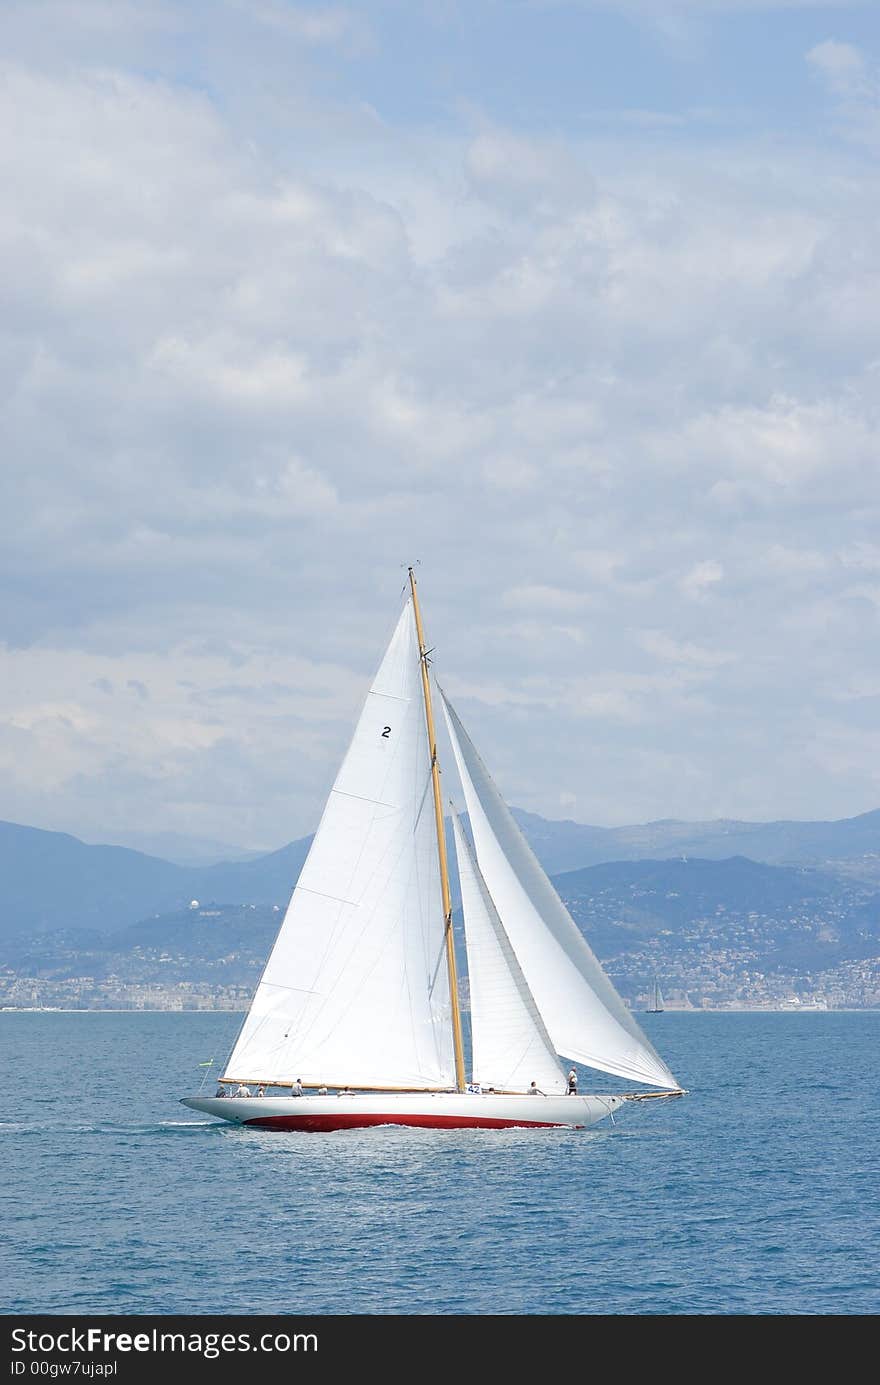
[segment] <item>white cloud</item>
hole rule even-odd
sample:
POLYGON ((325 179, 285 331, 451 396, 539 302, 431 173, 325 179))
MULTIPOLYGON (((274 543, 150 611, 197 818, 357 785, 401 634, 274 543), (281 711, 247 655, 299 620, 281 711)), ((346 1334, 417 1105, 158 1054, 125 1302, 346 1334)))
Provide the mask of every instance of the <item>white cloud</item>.
POLYGON ((724 576, 724 570, 721 564, 714 560, 708 559, 695 564, 681 579, 680 586, 685 595, 693 599, 702 600, 711 592, 715 585, 721 582, 724 576))
POLYGON ((876 148, 880 143, 880 76, 860 49, 850 43, 829 39, 813 47, 806 55, 807 62, 822 79, 839 104, 841 131, 876 148))
POLYGON ((876 571, 880 571, 880 546, 865 540, 860 540, 839 552, 838 557, 840 562, 846 567, 876 571))
POLYGON ((258 22, 291 38, 315 44, 353 43, 360 49, 370 42, 368 25, 364 16, 344 7, 329 5, 322 7, 290 4, 285 0, 226 0, 258 22))
POLYGON ((620 550, 615 552, 594 548, 574 551, 571 556, 573 562, 587 577, 591 581, 600 585, 613 584, 626 561, 626 554, 620 550))
POLYGON ((465 168, 473 194, 506 212, 525 212, 531 217, 552 217, 566 211, 576 211, 592 205, 595 199, 595 186, 586 164, 578 158, 572 147, 557 141, 524 137, 502 129, 490 129, 473 138, 466 152, 465 168))
POLYGON ((709 494, 723 506, 742 497, 771 505, 779 495, 787 495, 794 501, 823 500, 848 505, 862 490, 875 465, 876 441, 872 412, 863 401, 834 398, 809 401, 776 395, 760 406, 728 407, 695 418, 686 428, 685 446, 692 457, 701 459, 710 475, 717 475, 709 494))
POLYGON ((864 583, 847 587, 843 590, 842 597, 847 600, 862 600, 870 603, 876 610, 880 612, 880 584, 871 584, 864 583))
MULTIPOLYGON (((654 19, 662 13, 687 15, 692 12, 699 16, 783 10, 808 10, 812 8, 851 8, 859 5, 860 0, 669 0, 660 11, 654 0, 553 0, 554 3, 588 9, 618 10, 623 13, 645 16, 654 19)), ((535 0, 539 5, 546 0, 535 0)))
POLYGON ((194 818, 240 841, 242 829, 255 844, 271 847, 312 829, 322 795, 328 789, 326 760, 342 752, 361 681, 345 669, 261 654, 242 646, 218 655, 180 646, 152 654, 92 654, 59 649, 0 650, 0 763, 6 788, 4 810, 15 819, 65 827, 65 803, 79 798, 80 828, 85 836, 109 823, 107 803, 118 802, 124 816, 135 794, 143 800, 142 819, 191 832, 194 818), (34 686, 52 688, 53 698, 34 701, 34 686), (295 761, 298 804, 292 802, 290 769, 295 761), (271 827, 275 813, 285 820, 284 830, 271 827))
POLYGON ((708 668, 719 667, 735 661, 737 656, 730 652, 703 648, 692 643, 677 641, 662 631, 643 631, 637 635, 637 643, 647 652, 664 661, 700 668, 708 668))
POLYGON ((543 584, 534 584, 515 587, 504 593, 503 604, 511 609, 518 609, 557 612, 566 612, 579 611, 590 604, 590 598, 587 593, 563 589, 543 584))
POLYGON ((792 548, 774 542, 761 557, 759 565, 777 580, 783 579, 801 582, 814 582, 817 576, 827 573, 832 561, 828 555, 815 549, 792 548))
MULTIPOLYGON (((503 788, 551 814, 563 783, 598 820, 756 810, 768 745, 780 754, 774 813, 867 809, 868 778, 806 780, 788 726, 787 686, 819 699, 843 667, 852 687, 873 687, 877 510, 876 171, 859 149, 843 171, 836 151, 709 138, 675 148, 519 128, 485 118, 440 132, 395 119, 361 119, 357 102, 316 97, 315 63, 347 63, 361 39, 348 10, 264 5, 259 25, 240 7, 218 7, 218 50, 285 40, 282 69, 259 89, 264 48, 241 47, 241 87, 219 65, 197 91, 161 60, 161 45, 183 20, 177 7, 150 9, 152 39, 127 8, 92 5, 83 39, 74 8, 56 5, 53 43, 11 45, 0 122, 0 159, 10 196, 0 213, 3 466, 2 575, 6 588, 1 815, 99 834, 102 820, 273 845, 310 828, 394 615, 406 564, 420 557, 428 637, 503 788)), ((855 79, 857 60, 823 44, 811 66, 836 81, 855 79)), ((34 20, 16 8, 20 36, 34 20)))
POLYGON ((833 40, 827 40, 813 47, 806 55, 807 61, 827 78, 833 90, 841 94, 848 94, 854 87, 861 88, 865 78, 866 66, 864 56, 854 45, 833 40))

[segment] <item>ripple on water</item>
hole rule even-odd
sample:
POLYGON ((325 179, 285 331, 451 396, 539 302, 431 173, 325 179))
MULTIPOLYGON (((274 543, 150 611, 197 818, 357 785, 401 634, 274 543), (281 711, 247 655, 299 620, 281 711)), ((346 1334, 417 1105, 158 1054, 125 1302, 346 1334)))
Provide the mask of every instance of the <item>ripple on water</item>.
POLYGON ((591 1132, 429 1132, 394 1128, 299 1136, 247 1130, 210 1120, 177 1119, 176 1099, 188 1089, 196 1061, 217 1050, 228 1016, 104 1016, 100 1027, 45 1014, 1 1034, 13 1069, 34 1075, 12 1118, 1 1122, 11 1251, 4 1306, 11 1312, 102 1312, 664 1314, 875 1312, 876 1179, 880 1111, 872 1053, 880 1036, 878 1015, 778 1017, 664 1016, 664 1055, 694 1093, 683 1101, 628 1109, 591 1132), (66 1097, 49 1099, 38 1089, 58 1087, 59 1052, 64 1054, 66 1097), (151 1053, 151 1074, 143 1075, 143 1052, 151 1053))

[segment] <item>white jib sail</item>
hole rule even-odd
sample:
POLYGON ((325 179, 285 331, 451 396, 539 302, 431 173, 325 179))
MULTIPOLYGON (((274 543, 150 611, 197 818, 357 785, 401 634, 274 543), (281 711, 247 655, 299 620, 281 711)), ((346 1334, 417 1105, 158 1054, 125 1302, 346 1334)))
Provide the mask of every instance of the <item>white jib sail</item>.
POLYGON ((548 1094, 565 1093, 567 1084, 550 1038, 467 841, 457 815, 453 811, 452 818, 461 891, 470 989, 472 1062, 473 1081, 507 1091, 527 1091, 533 1079, 541 1092, 548 1094))
POLYGON ((607 1073, 670 1090, 678 1090, 678 1083, 621 1000, 526 842, 456 714, 441 691, 445 715, 468 810, 478 864, 557 1053, 607 1073))
POLYGON ((234 1079, 371 1087, 455 1087, 441 889, 419 653, 411 599, 406 604, 368 696, 247 1017, 224 1073, 234 1079))

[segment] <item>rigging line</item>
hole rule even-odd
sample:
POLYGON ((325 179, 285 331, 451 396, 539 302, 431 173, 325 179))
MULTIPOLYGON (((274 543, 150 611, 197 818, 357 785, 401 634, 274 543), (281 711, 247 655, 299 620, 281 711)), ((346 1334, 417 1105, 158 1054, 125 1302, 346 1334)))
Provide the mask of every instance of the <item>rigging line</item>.
MULTIPOLYGON (((267 981, 265 984, 276 990, 281 990, 297 994, 312 995, 322 995, 321 991, 310 988, 298 987, 279 982, 267 981)), ((262 1018, 267 1019, 271 1016, 267 1015, 262 1018)))
POLYGON ((407 703, 412 700, 405 696, 381 691, 371 688, 367 694, 368 700, 370 697, 396 701, 397 702, 407 703))
MULTIPOLYGON (((514 1073, 521 1069, 532 1050, 534 1046, 534 1040, 529 1040, 520 1051, 520 1056, 511 1070, 514 1073)), ((556 1073, 561 1084, 564 1085, 565 1080, 564 1075, 557 1059, 555 1063, 556 1073)), ((539 1051, 539 1057, 546 1059, 547 1054, 542 1047, 539 1051)), ((510 1085, 510 1078, 505 1081, 505 1085, 510 1085)))
POLYGON ((315 890, 308 887, 297 884, 296 889, 303 893, 326 899, 338 904, 356 908, 360 907, 360 902, 346 899, 320 891, 315 890))
POLYGON ((433 786, 433 780, 431 770, 429 769, 425 778, 423 790, 415 817, 413 828, 413 835, 414 835, 420 821, 425 804, 427 800, 429 791, 433 786))
POLYGON ((432 995, 439 979, 439 974, 445 960, 445 934, 444 934, 431 977, 429 988, 429 994, 432 995))
MULTIPOLYGON (((409 571, 414 566, 420 566, 420 560, 416 559, 414 563, 400 563, 398 567, 405 568, 409 571)), ((409 580, 407 579, 400 591, 400 598, 403 598, 406 594, 409 588, 409 580)))
MULTIPOLYGON (((432 922, 436 922, 436 910, 438 903, 442 915, 442 889, 438 901, 439 873, 439 857, 431 851, 427 871, 420 855, 416 851, 414 861, 416 885, 416 901, 420 923, 421 961, 424 970, 423 975, 428 981, 428 993, 430 1008, 430 1035, 433 1039, 433 1051, 436 1070, 447 1071, 444 1037, 451 1038, 449 1023, 451 1012, 451 997, 447 988, 444 995, 441 989, 440 1001, 444 1011, 438 1016, 435 1007, 435 991, 440 980, 445 950, 445 919, 436 960, 432 966, 430 949, 432 922)), ((425 785, 417 814, 416 827, 421 820, 428 793, 433 785, 433 776, 430 771, 425 778, 425 785)), ((412 1010, 412 996, 409 1004, 412 1010)))
POLYGON ((410 566, 409 575, 412 598, 412 609, 419 655, 425 719, 431 767, 437 846, 440 872, 451 1011, 451 1020, 457 1091, 463 1091, 466 1083, 463 1036, 457 980, 457 971, 452 922, 452 903, 449 883, 447 850, 442 803, 441 780, 431 693, 431 680, 414 570, 410 566))
MULTIPOLYGON (((273 1010, 262 1015, 250 1029, 247 1036, 249 1045, 259 1036, 272 1021, 277 1021, 278 1017, 273 1010)), ((279 982, 265 981, 261 978, 258 989, 264 986, 271 986, 274 990, 288 992, 292 994, 319 995, 319 992, 284 984, 279 982)), ((237 1038, 224 1069, 228 1071, 235 1049, 238 1045, 237 1038)), ((240 1028, 239 1038, 244 1031, 245 1025, 250 1018, 250 1010, 240 1028)), ((274 1049, 276 1053, 280 1050, 284 1041, 284 1035, 281 1040, 276 1041, 274 1049)))
POLYGON ((367 803, 377 807, 387 808, 393 811, 399 811, 400 805, 379 799, 375 799, 364 795, 360 795, 339 789, 335 788, 331 790, 331 796, 337 795, 343 797, 367 803))

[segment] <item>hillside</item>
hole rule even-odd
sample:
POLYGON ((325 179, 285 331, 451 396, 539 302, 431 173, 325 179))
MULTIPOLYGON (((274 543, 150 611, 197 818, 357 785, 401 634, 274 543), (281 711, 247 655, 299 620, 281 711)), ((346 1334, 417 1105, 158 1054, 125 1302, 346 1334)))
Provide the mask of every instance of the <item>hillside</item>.
POLYGON ((86 845, 73 836, 0 822, 0 938, 62 928, 117 931, 150 915, 168 913, 187 906, 192 899, 238 904, 287 902, 312 840, 304 838, 266 856, 205 867, 184 867, 122 847, 86 845))
POLYGON ((668 959, 682 950, 733 950, 760 960, 760 966, 790 964, 810 971, 846 957, 876 954, 880 928, 880 896, 863 887, 808 868, 772 866, 738 857, 720 861, 698 859, 604 864, 556 876, 553 884, 595 950, 606 960, 636 951, 653 952, 668 959))
MULTIPOLYGON (((305 837, 266 855, 205 866, 183 866, 124 847, 86 844, 71 835, 0 822, 0 938, 63 928, 117 931, 152 915, 164 915, 187 907, 192 899, 226 905, 286 905, 312 839, 305 837)), ((837 822, 785 822, 762 824, 738 822, 690 823, 667 821, 609 830, 565 821, 555 822, 514 809, 525 834, 545 869, 552 875, 605 863, 682 857, 720 860, 736 856, 770 864, 833 866, 833 873, 880 884, 880 810, 837 822)))
MULTIPOLYGON (((802 867, 771 866, 736 857, 725 861, 689 860, 607 863, 554 877, 555 886, 621 993, 636 1004, 657 974, 661 975, 667 998, 697 996, 727 1003, 822 992, 837 1004, 869 1004, 877 994, 880 941, 880 895, 861 885, 802 867)), ((281 922, 282 908, 270 904, 224 905, 182 908, 112 932, 66 928, 12 939, 0 946, 0 996, 12 1003, 49 994, 55 1003, 95 1004, 125 1001, 134 986, 142 1004, 174 1001, 174 987, 246 1005, 281 922)))

